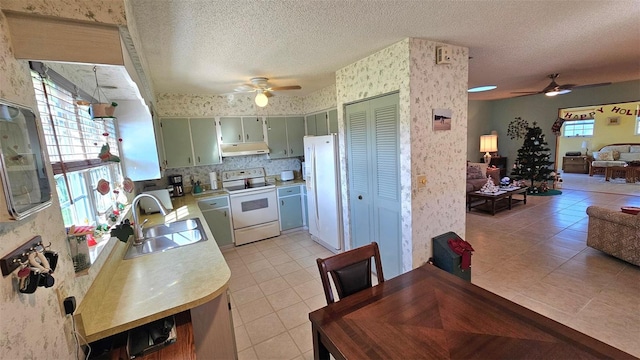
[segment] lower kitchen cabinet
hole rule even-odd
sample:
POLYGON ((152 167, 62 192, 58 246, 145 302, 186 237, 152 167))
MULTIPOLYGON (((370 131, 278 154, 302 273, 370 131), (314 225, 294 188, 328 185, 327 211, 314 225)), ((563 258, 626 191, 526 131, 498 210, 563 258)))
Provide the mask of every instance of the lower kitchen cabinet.
POLYGON ((198 201, 198 205, 208 225, 210 230, 214 237, 219 247, 228 247, 234 244, 230 209, 229 204, 228 196, 219 196, 198 201))
POLYGON ((308 226, 309 222, 308 217, 308 207, 307 192, 306 185, 301 185, 303 201, 303 214, 304 214, 303 218, 304 222, 304 226, 308 226))
POLYGON ((300 191, 300 185, 284 187, 278 189, 278 194, 280 226, 281 231, 302 227, 303 225, 302 197, 300 191))

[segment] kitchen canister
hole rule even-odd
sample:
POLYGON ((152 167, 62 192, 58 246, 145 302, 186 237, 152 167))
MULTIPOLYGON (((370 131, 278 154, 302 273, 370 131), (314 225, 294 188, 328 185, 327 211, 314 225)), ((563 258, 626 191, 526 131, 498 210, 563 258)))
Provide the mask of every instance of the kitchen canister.
POLYGON ((211 187, 212 190, 216 190, 218 188, 217 183, 217 173, 215 172, 210 172, 209 175, 211 187))

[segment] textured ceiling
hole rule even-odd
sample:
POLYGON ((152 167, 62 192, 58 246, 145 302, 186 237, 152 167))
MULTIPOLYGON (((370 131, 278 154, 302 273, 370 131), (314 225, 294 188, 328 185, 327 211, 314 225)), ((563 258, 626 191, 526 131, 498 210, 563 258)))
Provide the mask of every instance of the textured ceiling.
POLYGON ((137 25, 142 52, 148 64, 147 71, 156 93, 226 94, 255 76, 269 77, 270 85, 281 86, 299 84, 303 90, 282 92, 278 95, 305 95, 335 83, 335 71, 406 37, 418 37, 470 48, 469 87, 491 84, 499 85, 497 90, 470 95, 470 99, 480 100, 513 97, 512 91, 539 91, 549 83, 548 73, 561 73, 557 83, 579 85, 640 79, 640 1, 498 1, 308 1, 263 1, 131 0, 133 13, 127 16, 137 25))

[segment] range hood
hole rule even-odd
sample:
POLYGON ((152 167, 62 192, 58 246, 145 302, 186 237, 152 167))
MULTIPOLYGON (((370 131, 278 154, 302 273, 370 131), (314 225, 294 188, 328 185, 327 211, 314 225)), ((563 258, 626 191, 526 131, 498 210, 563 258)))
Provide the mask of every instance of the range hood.
POLYGON ((222 157, 240 156, 251 155, 268 154, 270 151, 266 143, 264 142, 253 142, 251 143, 223 144, 221 144, 221 153, 222 157))

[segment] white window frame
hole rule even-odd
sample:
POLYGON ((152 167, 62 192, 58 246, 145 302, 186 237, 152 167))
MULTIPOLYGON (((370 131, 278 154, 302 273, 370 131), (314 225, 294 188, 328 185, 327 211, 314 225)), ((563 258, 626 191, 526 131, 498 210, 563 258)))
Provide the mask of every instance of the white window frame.
POLYGON ((119 154, 117 128, 112 120, 91 120, 86 110, 77 104, 80 97, 51 80, 46 80, 50 105, 47 104, 42 87, 42 80, 38 72, 32 71, 33 83, 50 160, 54 169, 57 192, 65 226, 78 225, 95 225, 108 223, 108 217, 116 209, 117 195, 114 190, 122 192, 123 175, 120 163, 112 162, 101 162, 97 156, 103 144, 109 142, 110 152, 115 155, 119 154), (101 178, 110 183, 110 192, 102 196, 97 190, 97 184, 101 178), (53 121, 60 133, 56 133, 58 142, 51 129, 51 121, 48 110, 51 109, 53 121), (106 132, 110 133, 108 137, 102 136, 106 132), (58 149, 63 153, 61 160, 58 149), (69 185, 65 184, 65 174, 69 185), (64 122, 64 127, 58 128, 64 122))
POLYGON ((582 120, 577 120, 565 121, 563 125, 563 137, 591 137, 594 135, 595 121, 594 119, 586 119, 582 120))

